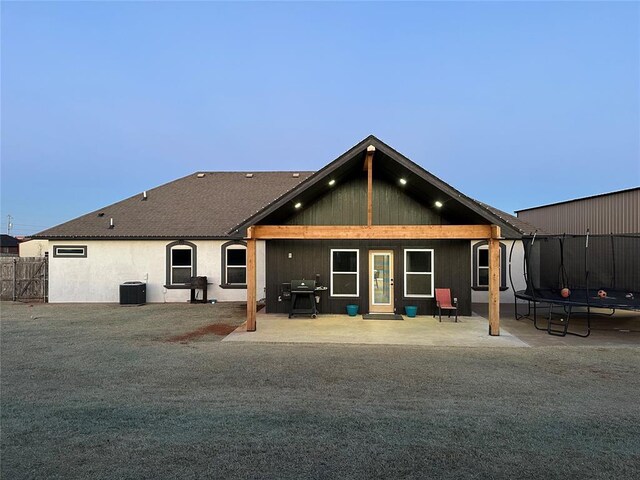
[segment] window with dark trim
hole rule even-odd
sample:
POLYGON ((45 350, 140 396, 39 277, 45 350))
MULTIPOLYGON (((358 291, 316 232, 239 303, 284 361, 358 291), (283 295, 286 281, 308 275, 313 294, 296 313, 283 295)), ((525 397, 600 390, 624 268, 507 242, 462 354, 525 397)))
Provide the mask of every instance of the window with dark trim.
POLYGON ((221 261, 222 268, 221 277, 222 281, 220 286, 223 288, 246 288, 247 268, 246 242, 240 241, 231 241, 222 245, 222 263, 221 261))
POLYGON ((190 288, 190 278, 196 275, 197 256, 196 258, 197 249, 196 245, 190 242, 182 240, 170 243, 166 248, 166 287, 190 288))
POLYGON ((53 247, 53 256, 56 257, 79 258, 87 258, 87 245, 79 245, 67 246, 59 245, 53 247))
MULTIPOLYGON (((473 245, 472 256, 472 289, 479 291, 488 291, 489 275, 489 265, 488 242, 482 241, 473 245)), ((508 289, 506 285, 506 245, 500 242, 500 290, 504 291, 508 289)))

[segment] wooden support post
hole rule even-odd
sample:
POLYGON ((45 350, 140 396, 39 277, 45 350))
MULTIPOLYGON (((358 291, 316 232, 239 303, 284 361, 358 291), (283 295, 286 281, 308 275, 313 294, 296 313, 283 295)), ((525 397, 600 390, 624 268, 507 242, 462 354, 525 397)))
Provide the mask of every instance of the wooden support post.
POLYGON ((249 239, 247 243, 247 313, 246 330, 249 332, 256 330, 256 317, 257 311, 256 288, 256 240, 251 237, 251 232, 249 232, 249 239))
POLYGON ((489 335, 496 336, 500 336, 500 246, 499 242, 500 234, 500 227, 494 225, 491 229, 491 237, 488 242, 489 246, 489 335))
POLYGON ((367 225, 370 226, 373 224, 373 178, 372 173, 373 165, 373 156, 375 152, 375 147, 371 144, 367 149, 366 160, 366 164, 368 180, 367 199, 367 225))

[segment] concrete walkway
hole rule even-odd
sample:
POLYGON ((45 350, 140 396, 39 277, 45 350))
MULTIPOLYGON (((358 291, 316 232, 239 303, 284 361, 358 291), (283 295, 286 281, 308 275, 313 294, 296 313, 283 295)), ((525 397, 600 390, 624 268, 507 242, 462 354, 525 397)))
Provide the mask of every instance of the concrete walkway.
POLYGON ((389 345, 403 345, 477 347, 526 347, 530 346, 502 328, 500 336, 492 337, 488 335, 488 319, 479 316, 459 317, 458 323, 448 318, 440 323, 437 318, 429 316, 418 316, 412 319, 404 315, 404 320, 364 320, 361 315, 354 317, 343 315, 320 315, 317 319, 303 318, 289 319, 286 315, 266 314, 259 314, 257 318, 257 332, 246 332, 244 324, 222 340, 226 342, 290 343, 380 344, 389 345))

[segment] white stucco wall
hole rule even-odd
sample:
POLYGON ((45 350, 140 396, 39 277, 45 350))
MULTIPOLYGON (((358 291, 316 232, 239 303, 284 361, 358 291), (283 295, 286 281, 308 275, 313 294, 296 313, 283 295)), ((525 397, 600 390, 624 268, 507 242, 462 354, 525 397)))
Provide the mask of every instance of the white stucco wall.
POLYGON ((48 251, 48 240, 30 240, 25 242, 21 242, 19 246, 19 257, 44 257, 46 252, 48 251))
MULTIPOLYGON (((94 241, 50 241, 50 252, 57 245, 87 245, 87 258, 63 258, 50 255, 49 264, 49 299, 50 303, 71 302, 119 302, 119 285, 127 281, 141 281, 147 283, 147 303, 174 302, 187 302, 190 298, 190 289, 166 289, 166 247, 171 241, 154 241, 98 240, 94 241)), ((208 276, 208 300, 215 299, 219 301, 246 301, 246 289, 224 289, 219 286, 221 282, 221 247, 226 241, 200 240, 190 241, 197 246, 197 276, 208 276)), ((265 242, 257 242, 257 298, 262 299, 265 295, 265 242)))
MULTIPOLYGON (((524 290, 526 287, 524 276, 523 262, 524 258, 524 249, 521 241, 517 240, 500 240, 506 247, 506 285, 508 289, 500 292, 500 303, 514 303, 513 289, 509 277, 509 257, 511 253, 511 275, 516 290, 524 290), (512 254, 511 252, 512 246, 515 242, 512 254)), ((478 291, 472 290, 472 303, 488 303, 488 291, 478 291)), ((471 266, 473 279, 473 246, 480 241, 472 241, 470 246, 472 254, 472 259, 471 266)))

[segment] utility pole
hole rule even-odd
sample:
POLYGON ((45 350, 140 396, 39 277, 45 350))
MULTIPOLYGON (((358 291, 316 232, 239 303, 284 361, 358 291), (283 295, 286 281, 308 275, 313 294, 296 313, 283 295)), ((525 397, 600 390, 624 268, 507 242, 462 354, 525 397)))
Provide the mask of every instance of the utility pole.
POLYGON ((7 233, 10 237, 13 226, 12 221, 12 217, 11 215, 7 215, 8 219, 7 228, 7 233))

